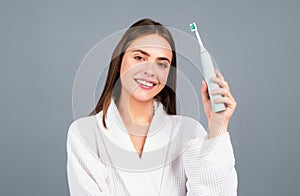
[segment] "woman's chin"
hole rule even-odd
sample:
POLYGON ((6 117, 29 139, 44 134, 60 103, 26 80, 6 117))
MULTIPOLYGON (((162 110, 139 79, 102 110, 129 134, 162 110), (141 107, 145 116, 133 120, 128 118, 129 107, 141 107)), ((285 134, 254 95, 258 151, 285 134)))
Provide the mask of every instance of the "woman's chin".
POLYGON ((136 100, 137 101, 143 102, 152 101, 156 94, 156 93, 152 91, 137 90, 133 93, 132 93, 130 97, 136 100))
POLYGON ((143 102, 147 102, 153 100, 154 96, 152 95, 141 93, 133 93, 135 94, 131 95, 131 98, 135 99, 137 101, 143 102))
POLYGON ((137 101, 143 102, 152 101, 155 96, 161 91, 163 86, 156 86, 153 88, 146 89, 139 86, 138 86, 134 88, 134 90, 130 91, 133 93, 130 93, 130 99, 133 99, 137 101))

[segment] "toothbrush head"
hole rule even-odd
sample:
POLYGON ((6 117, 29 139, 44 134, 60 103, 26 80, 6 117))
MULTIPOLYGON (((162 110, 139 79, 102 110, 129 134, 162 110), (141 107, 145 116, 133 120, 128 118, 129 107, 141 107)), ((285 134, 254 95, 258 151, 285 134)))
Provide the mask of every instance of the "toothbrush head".
POLYGON ((191 25, 190 23, 190 30, 193 32, 197 30, 197 27, 194 21, 191 25))
POLYGON ((194 22, 190 24, 190 30, 193 32, 195 32, 197 38, 200 48, 200 52, 204 52, 207 51, 204 46, 201 39, 197 29, 196 23, 194 22))

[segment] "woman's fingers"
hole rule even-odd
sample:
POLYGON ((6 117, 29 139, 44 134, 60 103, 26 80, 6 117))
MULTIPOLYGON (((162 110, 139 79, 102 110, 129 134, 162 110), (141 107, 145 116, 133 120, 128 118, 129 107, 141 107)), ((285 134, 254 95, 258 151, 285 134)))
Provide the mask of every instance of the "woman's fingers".
POLYGON ((220 77, 223 81, 224 79, 224 78, 219 70, 215 68, 215 72, 217 77, 220 77))
POLYGON ((236 105, 235 100, 230 91, 230 89, 229 85, 224 79, 224 78, 218 69, 215 69, 216 75, 216 77, 211 78, 211 81, 214 82, 219 85, 220 88, 214 89, 207 93, 207 90, 208 88, 206 83, 203 79, 202 84, 202 89, 201 87, 202 93, 202 98, 204 102, 205 102, 210 99, 209 95, 221 95, 222 97, 214 100, 215 103, 224 103, 228 106, 232 106, 236 105))
POLYGON ((219 94, 220 95, 224 95, 225 96, 228 92, 228 90, 224 88, 217 88, 219 89, 215 89, 210 91, 210 95, 215 95, 219 94))
POLYGON ((219 103, 232 104, 233 103, 232 99, 230 99, 227 97, 218 97, 220 98, 216 98, 212 101, 215 103, 219 103))
POLYGON ((233 99, 233 97, 229 89, 230 88, 216 88, 218 89, 214 89, 209 92, 210 95, 220 95, 228 97, 233 99))
POLYGON ((228 108, 235 110, 234 109, 236 108, 237 104, 235 100, 227 97, 218 97, 220 98, 216 98, 212 101, 215 103, 224 103, 227 107, 228 108))
POLYGON ((223 87, 229 89, 229 85, 228 84, 224 79, 218 77, 215 77, 211 78, 211 82, 212 81, 216 83, 221 87, 223 87))
POLYGON ((216 83, 220 86, 220 88, 214 89, 209 92, 212 95, 216 95, 218 94, 224 96, 222 97, 217 99, 215 103, 225 103, 231 105, 235 105, 235 101, 233 96, 232 95, 230 91, 230 88, 228 84, 224 79, 224 78, 220 72, 219 70, 215 69, 216 75, 217 77, 210 78, 212 79, 210 80, 216 83))

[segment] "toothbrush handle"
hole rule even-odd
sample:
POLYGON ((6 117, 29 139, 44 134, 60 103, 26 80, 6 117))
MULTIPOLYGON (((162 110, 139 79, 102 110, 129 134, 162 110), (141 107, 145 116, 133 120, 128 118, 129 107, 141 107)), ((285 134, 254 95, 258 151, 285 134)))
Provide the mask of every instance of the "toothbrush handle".
MULTIPOLYGON (((219 88, 219 85, 214 82, 211 81, 211 78, 216 76, 212 59, 209 53, 209 52, 206 51, 201 53, 201 62, 204 74, 204 76, 208 86, 208 91, 219 88)), ((225 105, 222 103, 215 103, 212 101, 216 98, 223 97, 220 95, 209 95, 210 97, 212 108, 214 112, 218 112, 226 110, 225 105)))

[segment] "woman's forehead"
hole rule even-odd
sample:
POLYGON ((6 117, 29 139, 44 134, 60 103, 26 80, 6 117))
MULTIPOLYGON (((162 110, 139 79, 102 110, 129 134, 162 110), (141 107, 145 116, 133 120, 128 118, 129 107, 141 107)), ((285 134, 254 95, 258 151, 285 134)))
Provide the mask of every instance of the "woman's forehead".
POLYGON ((127 49, 128 50, 140 49, 142 48, 146 49, 150 49, 167 50, 172 51, 171 47, 169 43, 166 39, 161 36, 157 34, 149 34, 151 35, 147 35, 139 37, 132 42, 127 49))

